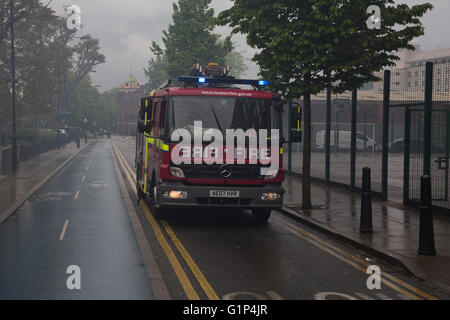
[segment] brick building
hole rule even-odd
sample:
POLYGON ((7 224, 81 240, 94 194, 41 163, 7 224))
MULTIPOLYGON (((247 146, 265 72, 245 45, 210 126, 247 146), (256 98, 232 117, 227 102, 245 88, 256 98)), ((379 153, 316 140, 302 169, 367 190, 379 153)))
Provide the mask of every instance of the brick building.
POLYGON ((117 94, 117 109, 118 115, 116 124, 115 129, 115 134, 122 135, 134 136, 136 134, 137 118, 137 114, 140 102, 141 97, 145 96, 145 91, 144 86, 140 85, 135 77, 131 76, 128 80, 120 86, 120 90, 117 94))

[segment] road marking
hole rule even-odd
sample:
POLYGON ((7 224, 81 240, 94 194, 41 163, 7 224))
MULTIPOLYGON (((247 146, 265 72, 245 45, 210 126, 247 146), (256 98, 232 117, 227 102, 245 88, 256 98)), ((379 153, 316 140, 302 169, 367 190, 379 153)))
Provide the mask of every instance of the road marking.
POLYGON ((86 171, 89 170, 89 166, 87 166, 86 169, 86 171))
MULTIPOLYGON (((174 232, 167 222, 166 220, 161 222, 171 240, 174 244, 178 251, 185 261, 194 275, 204 291, 210 300, 219 300, 219 298, 194 261, 182 244, 180 240, 176 236, 174 232)), ((125 160, 123 156, 117 146, 113 144, 113 147, 120 158, 121 163, 126 167, 125 170, 128 171, 127 176, 130 176, 129 180, 132 187, 135 191, 135 184, 130 181, 135 181, 135 173, 131 169, 125 160)), ((143 201, 141 204, 146 207, 149 212, 150 211, 143 201)), ((153 214, 152 216, 150 212, 150 214, 153 219, 153 214)))
POLYGON ((82 178, 82 182, 84 182, 86 178, 86 176, 83 176, 82 178))
MULTIPOLYGON (((334 246, 329 243, 291 223, 287 222, 287 223, 291 228, 283 226, 287 230, 293 233, 299 237, 307 241, 359 270, 365 273, 366 269, 359 265, 358 263, 368 266, 369 264, 363 260, 334 246)), ((396 282, 396 283, 427 299, 437 299, 424 292, 408 284, 403 281, 385 273, 383 277, 389 278, 391 281, 386 280, 387 279, 382 278, 382 282, 398 292, 405 298, 420 300, 421 298, 407 291, 393 283, 390 281, 396 282)), ((161 222, 166 230, 170 238, 175 239, 173 242, 184 259, 195 275, 195 267, 198 268, 192 259, 193 264, 192 265, 188 262, 190 257, 183 255, 183 251, 187 252, 173 232, 169 232, 170 227, 165 220, 161 222)), ((134 181, 131 177, 135 177, 135 175, 124 159, 118 147, 113 144, 113 147, 121 161, 131 186, 134 191, 135 189, 134 181)), ((152 218, 157 226, 157 224, 144 202, 140 202, 143 206, 144 210, 147 209, 147 218, 152 218)), ((390 298, 382 294, 385 299, 391 299, 390 298)), ((200 284, 202 283, 200 279, 196 276, 200 284)), ((372 299, 367 296, 364 297, 372 299)), ((210 299, 212 298, 207 294, 210 299)), ((202 284, 202 288, 205 289, 202 284)))
POLYGON ((393 299, 382 293, 375 293, 375 295, 376 295, 382 300, 393 300, 393 299))
POLYGON ((277 292, 271 291, 267 291, 268 296, 273 300, 284 300, 277 292))
POLYGON ((77 200, 79 196, 80 192, 78 189, 75 195, 74 200, 77 200))
POLYGON ((112 158, 114 167, 125 204, 127 212, 130 218, 133 229, 141 252, 144 260, 144 264, 151 284, 153 289, 155 300, 170 300, 170 295, 156 260, 148 239, 132 202, 133 201, 130 194, 125 180, 122 175, 116 155, 112 152, 112 158))
POLYGON ((168 225, 167 221, 161 221, 161 223, 164 227, 170 239, 174 244, 189 267, 199 283, 210 300, 219 300, 219 298, 194 261, 175 234, 171 227, 168 225))
POLYGON ((355 292, 355 295, 359 297, 364 300, 374 300, 374 299, 367 295, 363 293, 357 292, 355 292))
POLYGON ((344 293, 334 292, 320 292, 315 295, 315 300, 326 300, 327 296, 335 296, 340 297, 344 299, 351 300, 357 300, 356 298, 350 295, 344 293))
MULTIPOLYGON (((341 255, 329 248, 316 241, 312 240, 312 239, 305 236, 298 231, 288 226, 287 227, 283 226, 286 230, 290 231, 294 234, 310 243, 334 256, 340 260, 350 265, 364 273, 366 272, 366 268, 365 268, 353 261, 341 255)), ((405 290, 382 277, 381 281, 388 286, 397 291, 412 299, 417 300, 421 300, 421 298, 405 290)))
MULTIPOLYGON (((301 228, 299 226, 295 225, 288 221, 279 217, 275 217, 275 220, 278 220, 278 223, 282 222, 281 226, 286 229, 285 224, 307 237, 331 249, 331 250, 364 266, 367 268, 370 264, 360 258, 341 249, 301 228)), ((438 299, 421 290, 387 273, 382 273, 382 279, 387 278, 392 281, 418 295, 426 299, 431 300, 436 300, 438 299)), ((408 294, 407 297, 411 298, 408 294)), ((366 271, 364 269, 364 274, 366 271)))
POLYGON ((69 220, 66 220, 65 222, 61 233, 59 239, 61 242, 64 238, 64 236, 66 232, 67 227, 69 223, 69 220))
MULTIPOLYGON (((200 300, 200 299, 183 269, 181 265, 163 234, 161 229, 156 221, 153 217, 146 205, 141 200, 140 203, 146 215, 146 216, 152 227, 156 237, 163 250, 169 261, 181 285, 189 300, 200 300)), ((126 168, 126 165, 121 158, 120 151, 112 144, 115 153, 124 172, 133 191, 136 191, 136 187, 130 174, 126 168)))

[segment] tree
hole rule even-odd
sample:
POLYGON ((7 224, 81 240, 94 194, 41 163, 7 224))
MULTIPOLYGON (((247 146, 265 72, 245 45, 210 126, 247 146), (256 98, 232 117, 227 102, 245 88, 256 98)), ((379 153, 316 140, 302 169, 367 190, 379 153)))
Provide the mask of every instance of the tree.
POLYGON ((310 174, 311 152, 311 94, 317 94, 328 86, 332 87, 333 93, 361 87, 365 82, 381 80, 373 74, 387 66, 393 66, 398 58, 394 52, 403 48, 414 49, 409 43, 413 38, 423 34, 423 27, 419 19, 432 8, 431 4, 416 5, 411 7, 405 4, 395 4, 394 0, 275 0, 271 1, 259 0, 233 0, 233 6, 219 14, 217 22, 221 25, 230 24, 233 28, 233 32, 247 33, 247 42, 251 47, 260 49, 253 59, 260 67, 262 76, 271 81, 271 88, 280 93, 287 99, 303 97, 304 121, 303 175, 302 186, 302 208, 311 209, 310 174), (370 15, 365 12, 370 5, 377 5, 381 8, 382 25, 380 29, 368 29, 366 22, 370 15))
POLYGON ((159 46, 154 42, 150 48, 155 57, 150 60, 148 68, 144 70, 145 75, 149 80, 146 86, 146 90, 152 90, 156 89, 165 81, 170 77, 167 72, 168 68, 168 61, 167 56, 159 46))
MULTIPOLYGON (((15 5, 14 27, 15 25, 16 75, 17 80, 16 89, 16 102, 18 133, 24 129, 37 131, 39 127, 56 128, 57 107, 66 108, 70 97, 79 83, 100 63, 104 62, 104 56, 99 53, 99 41, 89 36, 82 37, 73 44, 72 43, 76 38, 74 33, 66 29, 66 18, 57 16, 48 6, 50 1, 43 5, 40 0, 25 0, 23 1, 14 1, 15 5)), ((11 78, 10 69, 10 30, 9 1, 3 1, 0 5, 0 129, 5 132, 10 131, 11 108, 10 103, 11 99, 10 84, 4 81, 11 78)), ((99 94, 92 97, 100 100, 99 94)))
POLYGON ((152 46, 152 51, 163 52, 160 58, 167 57, 167 74, 172 78, 182 75, 188 74, 194 64, 199 63, 204 66, 210 62, 216 62, 221 65, 225 65, 225 57, 233 49, 231 38, 228 37, 221 41, 219 35, 213 33, 214 26, 213 22, 214 14, 214 10, 208 7, 212 0, 178 0, 178 2, 173 4, 173 24, 169 25, 168 30, 163 31, 164 35, 162 39, 165 47, 164 51, 154 42, 152 46))
POLYGON ((235 77, 238 78, 248 69, 246 65, 245 66, 244 58, 241 53, 236 51, 232 51, 226 55, 225 60, 226 65, 232 67, 230 74, 230 75, 235 77))

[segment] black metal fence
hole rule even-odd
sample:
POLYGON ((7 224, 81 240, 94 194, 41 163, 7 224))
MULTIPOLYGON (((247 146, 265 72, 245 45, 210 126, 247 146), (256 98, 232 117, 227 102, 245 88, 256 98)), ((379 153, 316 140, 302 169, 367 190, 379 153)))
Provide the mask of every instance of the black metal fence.
MULTIPOLYGON (((362 168, 368 166, 372 168, 372 182, 374 192, 381 195, 381 151, 382 129, 382 90, 357 90, 356 97, 350 92, 331 96, 327 99, 326 92, 312 97, 312 135, 311 176, 314 180, 347 188, 355 191, 361 189, 362 173, 362 168), (329 135, 329 143, 326 142, 329 135)), ((302 175, 303 143, 298 143, 288 146, 284 166, 287 171, 296 174, 302 175)), ((288 123, 289 117, 287 111, 284 116, 286 127, 288 123)))
MULTIPOLYGON (((386 71, 382 74, 383 82, 357 91, 332 96, 325 93, 312 97, 312 149, 311 176, 315 180, 344 187, 353 191, 360 191, 362 176, 362 168, 366 166, 372 168, 372 188, 375 194, 386 200, 397 200, 409 205, 416 205, 420 195, 420 177, 425 173, 430 174, 432 179, 433 205, 450 210, 449 188, 450 120, 450 60, 445 62, 421 64, 417 66, 386 71)), ((284 167, 288 172, 302 175, 302 144, 294 144, 288 147, 284 167)), ((284 116, 286 125, 290 122, 287 111, 284 116)))

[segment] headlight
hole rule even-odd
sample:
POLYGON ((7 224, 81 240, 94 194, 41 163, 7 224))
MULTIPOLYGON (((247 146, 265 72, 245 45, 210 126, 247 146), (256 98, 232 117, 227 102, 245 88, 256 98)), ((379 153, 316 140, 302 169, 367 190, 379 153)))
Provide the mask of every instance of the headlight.
POLYGON ((171 199, 186 199, 187 197, 187 192, 183 191, 175 191, 171 190, 173 191, 166 191, 163 195, 164 198, 171 199))
POLYGON ((170 173, 175 177, 180 178, 184 178, 185 176, 183 170, 177 167, 170 167, 169 170, 170 168, 170 173))

